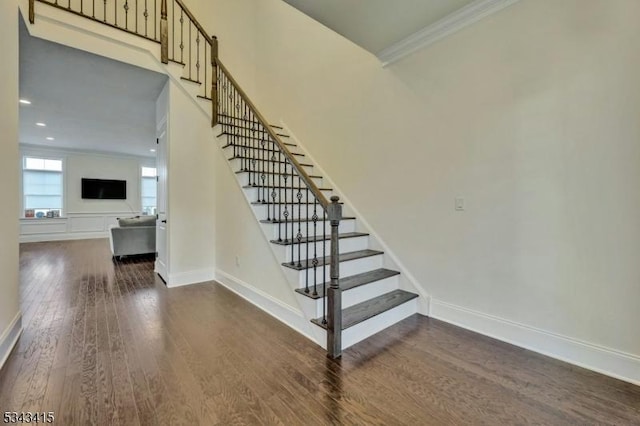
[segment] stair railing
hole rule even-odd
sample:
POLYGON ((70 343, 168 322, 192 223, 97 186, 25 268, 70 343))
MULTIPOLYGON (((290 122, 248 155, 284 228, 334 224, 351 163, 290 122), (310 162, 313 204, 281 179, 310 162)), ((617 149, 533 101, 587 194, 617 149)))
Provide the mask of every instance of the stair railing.
MULTIPOLYGON (((233 148, 233 158, 240 160, 241 171, 248 176, 248 187, 255 189, 257 194, 255 204, 264 206, 268 221, 277 225, 277 243, 284 244, 289 252, 287 266, 304 272, 304 292, 322 300, 322 315, 317 324, 327 328, 327 352, 334 359, 341 355, 342 313, 342 296, 339 284, 339 227, 342 216, 342 207, 337 196, 328 199, 283 140, 260 112, 218 57, 218 42, 216 36, 209 36, 202 26, 181 0, 36 0, 40 2, 147 39, 161 45, 161 61, 166 64, 172 62, 184 65, 182 80, 202 85, 202 91, 198 97, 212 101, 212 126, 221 125, 229 140, 228 147, 233 148), (330 281, 326 280, 328 264, 330 281), (327 222, 331 233, 327 235, 327 222)), ((35 0, 29 0, 29 20, 33 24, 35 20, 35 0)))

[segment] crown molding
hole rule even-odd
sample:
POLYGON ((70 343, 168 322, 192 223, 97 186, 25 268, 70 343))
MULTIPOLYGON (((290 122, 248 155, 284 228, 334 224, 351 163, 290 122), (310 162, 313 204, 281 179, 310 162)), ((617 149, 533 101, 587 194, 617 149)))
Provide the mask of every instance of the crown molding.
POLYGON ((383 66, 387 66, 413 53, 434 43, 439 40, 460 30, 519 1, 520 0, 476 0, 468 5, 396 43, 381 51, 377 56, 383 66))

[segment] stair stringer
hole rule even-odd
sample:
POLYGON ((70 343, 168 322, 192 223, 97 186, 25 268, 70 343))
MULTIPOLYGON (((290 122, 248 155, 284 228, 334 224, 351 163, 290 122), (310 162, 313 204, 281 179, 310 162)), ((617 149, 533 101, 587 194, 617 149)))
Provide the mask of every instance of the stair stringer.
POLYGON ((306 147, 286 123, 282 119, 278 123, 289 136, 290 141, 296 143, 299 152, 305 154, 308 159, 314 166, 316 174, 322 175, 326 185, 332 188, 334 193, 339 196, 341 200, 357 218, 357 231, 370 234, 370 244, 372 249, 384 251, 384 267, 387 268, 400 271, 400 289, 419 294, 416 304, 418 313, 429 317, 431 296, 425 292, 423 286, 419 285, 417 280, 384 241, 371 225, 366 221, 365 217, 354 205, 339 187, 322 168, 306 147))

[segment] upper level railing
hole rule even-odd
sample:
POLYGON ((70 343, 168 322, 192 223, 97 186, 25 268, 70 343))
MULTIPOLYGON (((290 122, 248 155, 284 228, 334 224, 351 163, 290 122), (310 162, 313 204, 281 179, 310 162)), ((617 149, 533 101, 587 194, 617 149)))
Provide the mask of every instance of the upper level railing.
MULTIPOLYGON (((328 200, 302 165, 246 94, 218 57, 218 43, 215 36, 210 36, 181 0, 36 0, 39 2, 161 44, 161 61, 166 64, 171 61, 184 66, 182 79, 202 86, 199 97, 212 101, 212 127, 219 123, 229 132, 234 157, 241 159, 242 169, 249 177, 249 186, 257 189, 257 198, 254 204, 266 205, 267 220, 278 225, 278 243, 288 244, 291 250, 288 266, 304 271, 305 279, 304 291, 323 299, 322 323, 327 327, 327 349, 331 358, 341 356, 341 291, 339 287, 339 248, 338 229, 342 216, 342 209, 337 197, 328 200), (329 250, 327 246, 327 222, 330 226, 329 250), (326 279, 328 264, 330 281, 326 279)), ((29 0, 29 21, 35 23, 35 0, 29 0)))

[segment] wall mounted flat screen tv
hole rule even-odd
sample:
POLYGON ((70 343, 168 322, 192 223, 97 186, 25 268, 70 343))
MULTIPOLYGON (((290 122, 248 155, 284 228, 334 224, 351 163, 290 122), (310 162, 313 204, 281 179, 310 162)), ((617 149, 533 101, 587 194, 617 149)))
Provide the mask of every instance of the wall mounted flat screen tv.
POLYGON ((127 197, 126 192, 126 181, 122 180, 112 180, 94 179, 82 178, 82 199, 97 199, 120 200, 126 200, 127 197))

